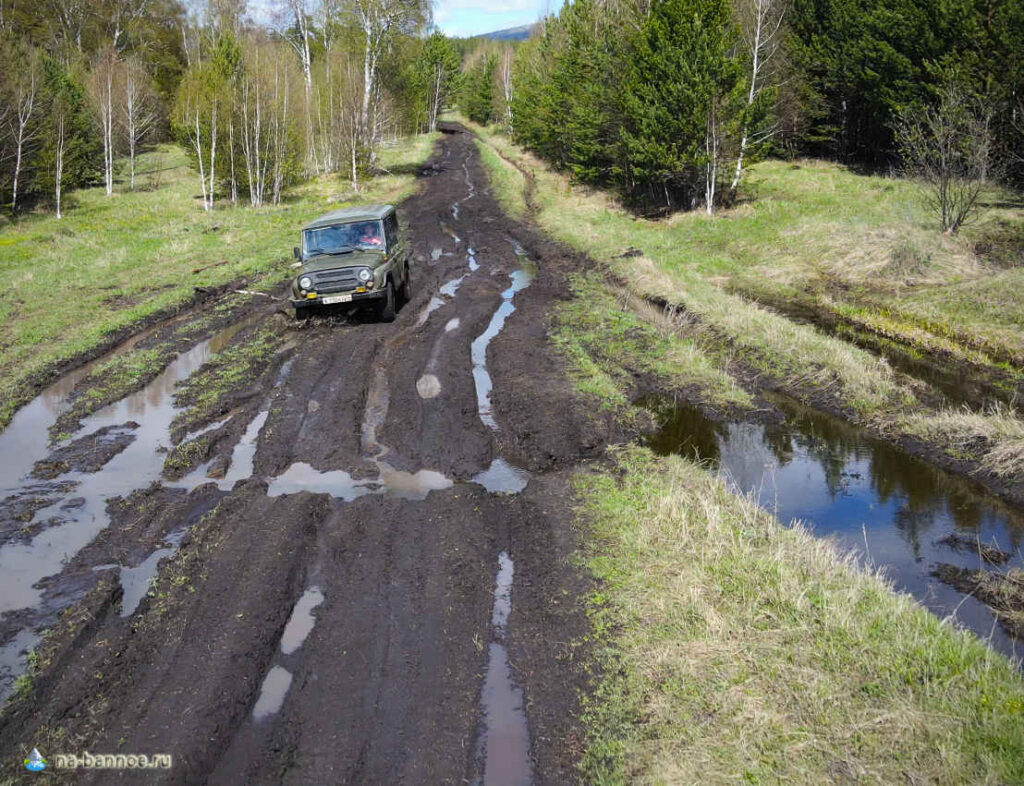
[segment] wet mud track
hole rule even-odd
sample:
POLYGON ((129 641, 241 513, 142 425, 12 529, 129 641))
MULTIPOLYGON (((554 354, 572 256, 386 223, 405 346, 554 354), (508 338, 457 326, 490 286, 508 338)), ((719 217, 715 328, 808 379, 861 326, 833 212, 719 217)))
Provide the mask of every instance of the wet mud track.
MULTIPOLYGON (((503 215, 487 189, 471 137, 450 128, 425 171, 420 190, 399 209, 414 244, 413 295, 392 325, 344 315, 292 325, 265 308, 250 318, 281 337, 259 375, 236 388, 184 436, 166 395, 155 405, 150 388, 140 391, 135 423, 116 403, 86 421, 67 446, 50 454, 7 505, 26 527, 3 548, 40 549, 43 534, 59 539, 70 524, 31 529, 77 492, 59 485, 69 478, 87 491, 111 470, 132 476, 83 498, 91 517, 62 556, 14 581, 0 628, 8 657, 38 646, 35 680, 12 699, 0 721, 0 754, 7 763, 36 746, 43 752, 171 753, 173 769, 145 772, 145 783, 555 783, 571 781, 579 740, 576 700, 584 679, 574 654, 587 624, 579 601, 586 586, 568 564, 574 541, 567 472, 580 460, 600 453, 610 428, 578 407, 560 361, 546 342, 545 317, 572 260, 503 215), (167 448, 212 436, 220 440, 171 479, 159 470, 167 448), (56 627, 42 642, 36 632, 44 621, 56 627), (123 473, 126 463, 145 464, 144 471, 123 473)), ((161 376, 179 382, 203 367, 210 355, 200 353, 161 376)), ((91 782, 110 782, 110 771, 91 782)))

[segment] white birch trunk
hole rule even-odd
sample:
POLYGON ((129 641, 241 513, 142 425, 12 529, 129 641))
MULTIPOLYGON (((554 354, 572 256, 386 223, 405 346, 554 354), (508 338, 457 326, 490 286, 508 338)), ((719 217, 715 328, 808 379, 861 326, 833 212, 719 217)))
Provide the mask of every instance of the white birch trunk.
POLYGON ((28 93, 19 100, 17 108, 18 122, 18 128, 16 136, 16 157, 12 185, 12 211, 16 209, 17 205, 19 178, 22 164, 24 147, 28 139, 28 126, 33 112, 36 90, 34 69, 31 75, 28 93))
POLYGON ((214 204, 215 180, 215 169, 216 147, 217 134, 216 130, 217 116, 217 101, 213 100, 211 115, 210 164, 208 198, 209 202, 208 211, 213 210, 214 204))
POLYGON ((206 183, 204 172, 203 157, 201 138, 200 115, 199 109, 197 105, 195 112, 195 134, 193 142, 196 151, 199 170, 199 176, 204 210, 209 211, 210 209, 207 198, 206 183))
POLYGON ((62 111, 58 118, 58 128, 57 145, 55 167, 55 196, 56 218, 61 220, 62 216, 61 208, 62 188, 63 161, 65 144, 65 119, 62 111))

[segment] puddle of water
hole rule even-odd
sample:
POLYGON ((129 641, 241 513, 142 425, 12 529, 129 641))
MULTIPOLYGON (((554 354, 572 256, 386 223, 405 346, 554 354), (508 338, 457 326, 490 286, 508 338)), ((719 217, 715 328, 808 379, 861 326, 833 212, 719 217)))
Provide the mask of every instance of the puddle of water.
POLYGON ((510 235, 509 234, 506 238, 512 247, 515 254, 521 258, 526 258, 528 255, 525 249, 518 240, 510 235))
POLYGON ((460 324, 460 319, 457 317, 450 320, 445 326, 445 332, 449 333, 459 328, 460 324))
POLYGON ((489 644, 488 663, 482 695, 485 730, 483 739, 484 759, 484 785, 489 786, 525 786, 533 782, 529 752, 529 733, 524 708, 522 690, 515 685, 504 640, 506 627, 511 608, 511 592, 514 574, 514 563, 504 550, 499 556, 499 566, 494 593, 494 603, 491 622, 495 640, 489 644))
POLYGON ((0 710, 13 692, 15 679, 24 672, 26 655, 36 647, 41 641, 41 636, 30 629, 26 629, 17 633, 12 640, 0 648, 0 710))
POLYGON ((420 327, 425 324, 431 313, 441 307, 446 302, 440 296, 433 296, 428 303, 420 313, 416 323, 416 327, 420 327))
POLYGON ((506 551, 502 551, 499 555, 498 564, 498 572, 496 578, 491 622, 495 635, 501 638, 504 637, 506 625, 511 612, 511 592, 514 579, 514 563, 506 551))
MULTIPOLYGON (((125 497, 161 478, 164 455, 157 449, 169 446, 170 424, 176 412, 173 402, 174 389, 253 319, 238 322, 180 355, 144 388, 86 417, 74 438, 133 420, 140 424, 133 442, 96 473, 66 473, 61 479, 69 488, 50 505, 37 511, 32 522, 56 520, 54 525, 45 527, 27 542, 12 542, 0 547, 0 614, 22 609, 38 609, 44 593, 36 586, 41 579, 54 575, 110 523, 105 504, 110 497, 125 497)), ((24 490, 32 481, 22 479, 35 462, 49 455, 45 432, 62 410, 75 384, 96 364, 91 364, 62 379, 16 415, 17 429, 0 433, 0 454, 16 460, 4 463, 4 477, 14 484, 12 491, 24 490), (34 442, 24 440, 29 423, 37 432, 34 442)), ((10 694, 10 676, 24 671, 25 661, 14 645, 30 633, 23 631, 0 651, 0 695, 10 694)), ((148 582, 145 574, 159 562, 159 556, 124 572, 123 582, 136 582, 143 595, 148 582)), ((145 336, 145 332, 118 348, 112 355, 126 351, 145 336)), ((126 588, 126 606, 132 606, 137 588, 126 588)))
POLYGON ((237 413, 236 409, 223 418, 186 434, 182 441, 188 441, 218 429, 229 421, 237 413))
POLYGON ((477 392, 478 410, 482 421, 493 430, 497 430, 497 424, 491 413, 491 393, 493 384, 486 365, 486 355, 489 344, 500 332, 509 316, 516 310, 513 301, 515 294, 529 286, 532 280, 532 271, 526 266, 511 273, 511 286, 502 293, 503 302, 495 312, 486 330, 471 343, 471 355, 473 366, 473 374, 477 392))
POLYGON ((458 291, 465 277, 465 275, 447 282, 439 288, 439 293, 447 297, 454 297, 458 291))
POLYGON ((373 492, 367 482, 354 480, 349 473, 341 470, 326 472, 320 472, 307 463, 300 462, 291 465, 284 473, 269 481, 268 496, 274 497, 306 491, 329 494, 338 499, 349 501, 373 492))
POLYGON ((470 272, 474 272, 479 269, 479 265, 476 259, 475 254, 475 250, 471 247, 467 247, 467 261, 470 272))
POLYGON ((157 323, 139 332, 103 355, 66 374, 45 389, 29 403, 19 409, 8 425, 0 434, 0 455, 4 456, 4 461, 0 468, 0 490, 16 491, 22 478, 29 473, 36 462, 46 457, 50 451, 48 440, 49 429, 60 415, 70 407, 68 399, 78 383, 90 374, 94 369, 112 358, 126 353, 161 329, 185 319, 186 314, 157 323))
POLYGON ((171 545, 155 551, 145 560, 134 568, 121 567, 119 578, 123 591, 120 614, 121 617, 127 617, 133 614, 150 588, 151 583, 157 573, 158 563, 164 558, 173 555, 178 545, 184 536, 185 530, 166 535, 164 540, 171 545))
POLYGON ((290 655, 300 648, 314 627, 316 620, 312 612, 326 599, 319 588, 314 586, 306 590, 303 595, 296 604, 283 632, 280 646, 283 654, 290 655))
POLYGON ((418 395, 423 399, 427 400, 435 398, 441 393, 441 383, 435 374, 426 374, 417 379, 416 387, 418 395))
POLYGON ((473 477, 472 482, 482 485, 488 492, 504 494, 515 494, 520 492, 529 484, 530 476, 526 471, 508 464, 504 459, 496 458, 488 469, 473 477))
POLYGON ((253 709, 253 719, 257 722, 261 721, 278 712, 282 706, 293 679, 292 674, 281 666, 275 665, 270 670, 263 681, 259 697, 253 709))
POLYGON ((222 488, 231 489, 237 481, 252 477, 254 469, 254 462, 259 434, 265 424, 269 414, 269 410, 263 410, 250 422, 244 434, 234 449, 228 471, 222 481, 222 488))
POLYGON ((42 530, 29 543, 10 543, 0 548, 0 613, 36 605, 41 598, 41 591, 33 586, 41 579, 59 572, 63 565, 107 526, 106 500, 116 496, 125 496, 160 477, 164 456, 156 450, 168 442, 169 427, 175 412, 172 395, 176 385, 200 367, 212 354, 213 340, 207 340, 179 356, 145 388, 103 409, 86 419, 79 433, 90 433, 104 427, 117 425, 133 420, 140 424, 134 441, 99 472, 87 474, 70 473, 64 477, 78 484, 58 502, 37 512, 33 521, 45 521, 53 516, 63 523, 42 530), (62 510, 62 506, 70 497, 82 497, 86 502, 73 510, 62 510))
POLYGON ((246 480, 252 477, 259 435, 269 415, 269 410, 263 410, 257 414, 247 427, 245 432, 233 449, 232 456, 226 472, 222 478, 211 478, 208 474, 214 460, 201 465, 178 482, 165 481, 165 485, 172 488, 184 488, 190 490, 206 483, 216 483, 221 490, 230 491, 239 480, 246 480))
POLYGON ((908 592, 940 617, 952 616, 1002 652, 1013 655, 1014 641, 997 625, 989 608, 929 575, 937 562, 976 570, 984 567, 976 551, 952 549, 938 542, 951 533, 959 533, 1012 554, 1011 566, 1024 567, 1021 549, 1024 538, 1024 517, 968 481, 943 471, 840 420, 785 399, 772 399, 787 416, 785 424, 711 423, 693 407, 678 404, 664 417, 665 428, 647 443, 660 454, 675 453, 709 462, 738 492, 752 494, 759 504, 787 523, 797 519, 810 525, 816 535, 829 536, 885 571, 899 589, 908 592))
POLYGON ((425 499, 431 491, 448 489, 455 483, 438 471, 423 470, 413 473, 397 470, 385 462, 377 461, 379 475, 376 479, 356 480, 343 470, 321 472, 306 463, 297 463, 290 466, 287 472, 269 481, 268 496, 274 497, 305 491, 328 494, 344 501, 350 501, 368 494, 390 494, 404 499, 419 500, 425 499))
POLYGON ((384 492, 406 499, 417 500, 425 499, 431 491, 448 489, 455 485, 453 481, 441 473, 436 471, 424 469, 414 473, 396 470, 385 462, 379 462, 380 477, 379 482, 384 485, 384 492))

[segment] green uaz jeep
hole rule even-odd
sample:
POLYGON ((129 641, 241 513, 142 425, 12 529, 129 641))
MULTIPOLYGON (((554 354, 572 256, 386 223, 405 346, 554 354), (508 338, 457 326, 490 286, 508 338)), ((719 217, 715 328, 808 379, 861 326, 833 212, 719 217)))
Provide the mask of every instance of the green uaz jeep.
POLYGON ((410 297, 409 248, 401 236, 395 210, 392 205, 372 205, 333 211, 311 222, 302 230, 302 246, 294 249, 300 271, 292 283, 292 301, 297 319, 307 318, 314 309, 337 305, 374 306, 381 321, 393 321, 398 304, 406 302, 410 297))

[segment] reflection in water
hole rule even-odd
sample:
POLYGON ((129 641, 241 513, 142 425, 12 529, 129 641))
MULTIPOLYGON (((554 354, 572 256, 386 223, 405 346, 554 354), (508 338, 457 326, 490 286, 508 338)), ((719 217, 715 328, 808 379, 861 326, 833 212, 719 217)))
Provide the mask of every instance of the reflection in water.
POLYGON ((295 606, 282 635, 280 647, 283 654, 288 655, 293 653, 300 648, 314 627, 316 619, 313 612, 324 600, 324 594, 315 586, 306 590, 295 606))
POLYGON ((530 285, 534 273, 524 259, 524 267, 510 274, 511 286, 501 293, 503 301, 494 314, 487 328, 471 343, 471 355, 473 366, 473 374, 477 392, 478 409, 481 420, 493 430, 497 430, 497 424, 491 413, 491 399, 492 381, 486 366, 486 357, 489 344, 501 331, 507 319, 516 310, 513 301, 516 294, 530 285))
MULTIPOLYGON (((197 370, 240 331, 256 319, 256 314, 231 326, 178 356, 155 378, 141 390, 103 408, 86 418, 75 437, 134 421, 140 424, 133 441, 119 454, 113 457, 98 473, 65 473, 70 488, 52 504, 37 511, 30 523, 49 523, 28 541, 12 541, 0 548, 0 614, 27 609, 38 611, 44 594, 39 581, 55 574, 109 524, 107 500, 126 496, 160 478, 165 457, 159 450, 170 445, 170 425, 176 413, 173 397, 177 384, 197 370)), ((67 404, 67 397, 75 386, 68 380, 81 380, 96 364, 90 364, 71 374, 21 410, 0 437, 0 452, 5 458, 1 479, 17 493, 25 489, 25 473, 50 451, 46 443, 47 430, 67 404)), ((134 608, 143 596, 162 553, 122 572, 125 593, 124 608, 134 608)), ((6 677, 24 669, 24 651, 16 647, 17 640, 0 648, 0 701, 8 695, 13 683, 6 677)), ((121 346, 113 355, 128 350, 153 330, 148 331, 121 346)), ((26 625, 38 624, 31 615, 26 617, 26 625)), ((65 605, 74 598, 62 595, 60 602, 65 605)))
POLYGON ((935 563, 943 562, 973 569, 984 567, 976 551, 955 551, 939 541, 951 532, 962 532, 1011 554, 1010 565, 1024 565, 1020 551, 1024 517, 966 480, 943 471, 843 421, 779 397, 774 403, 787 415, 785 423, 764 425, 752 423, 713 424, 692 406, 678 405, 661 410, 663 428, 649 439, 648 446, 658 454, 674 453, 710 462, 739 492, 752 494, 761 506, 773 512, 784 522, 799 520, 811 525, 815 534, 835 537, 842 546, 854 550, 887 572, 898 588, 912 594, 939 616, 952 615, 983 638, 991 636, 995 647, 1012 655, 1013 641, 998 627, 993 634, 993 615, 983 604, 945 585, 929 574, 935 563))
POLYGON ((204 341, 177 358, 161 374, 142 390, 106 407, 88 418, 79 433, 85 434, 134 420, 142 424, 135 432, 136 438, 123 452, 116 456, 99 473, 70 473, 65 477, 79 484, 66 495, 85 498, 85 503, 69 511, 62 508, 65 498, 37 512, 33 521, 46 521, 52 517, 62 522, 43 529, 27 543, 13 541, 0 549, 0 612, 34 606, 40 600, 42 592, 34 585, 42 578, 58 573, 66 560, 75 554, 107 526, 109 519, 106 509, 107 500, 119 496, 124 497, 160 477, 164 457, 156 448, 168 444, 170 424, 176 412, 171 395, 177 383, 199 368, 211 355, 210 341, 204 341))
POLYGON ((275 665, 270 669, 263 682, 259 696, 253 710, 253 719, 259 722, 278 712, 281 708, 292 682, 292 674, 281 666, 275 665))
POLYGON ((505 643, 507 622, 511 611, 511 595, 514 573, 514 563, 504 550, 499 556, 499 567, 495 585, 491 624, 494 638, 489 644, 488 661, 482 696, 485 726, 482 742, 484 753, 484 772, 483 783, 487 786, 524 786, 533 782, 529 753, 530 743, 522 690, 515 684, 505 643))

